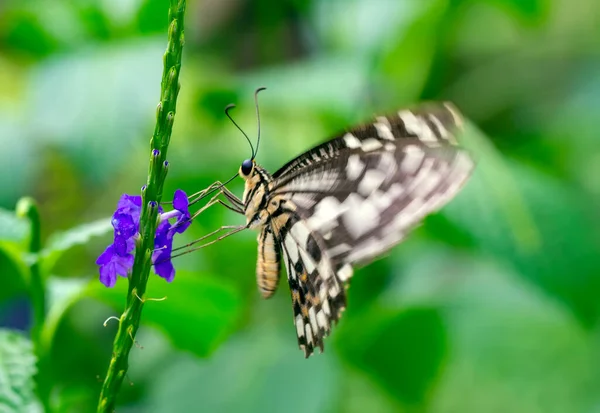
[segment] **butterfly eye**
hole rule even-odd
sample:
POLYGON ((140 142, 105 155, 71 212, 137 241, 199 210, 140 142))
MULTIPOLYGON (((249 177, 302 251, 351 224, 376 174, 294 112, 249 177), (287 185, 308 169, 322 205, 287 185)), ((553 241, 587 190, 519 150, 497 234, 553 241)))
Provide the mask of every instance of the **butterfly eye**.
POLYGON ((252 171, 253 167, 253 162, 251 159, 247 159, 242 162, 240 170, 244 176, 248 176, 252 171))

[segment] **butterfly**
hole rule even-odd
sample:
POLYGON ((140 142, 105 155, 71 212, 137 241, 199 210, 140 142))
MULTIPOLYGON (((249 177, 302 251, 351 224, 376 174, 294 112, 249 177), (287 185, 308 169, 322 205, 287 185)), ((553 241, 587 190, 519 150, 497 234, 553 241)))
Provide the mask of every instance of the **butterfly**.
MULTIPOLYGON (((464 185, 474 168, 474 160, 457 144, 463 121, 457 109, 449 103, 427 103, 413 109, 405 109, 350 129, 296 157, 272 174, 255 161, 260 139, 260 120, 256 152, 245 132, 253 155, 242 162, 238 174, 246 182, 241 200, 222 185, 221 191, 230 202, 229 208, 245 216, 247 225, 237 227, 231 234, 247 228, 258 230, 258 252, 256 275, 259 292, 265 298, 271 297, 278 287, 282 261, 286 271, 293 305, 293 318, 299 346, 307 359, 317 347, 323 352, 325 338, 340 318, 346 306, 346 289, 356 267, 364 265, 383 255, 402 240, 427 215, 439 209, 452 199, 464 185)), ((225 110, 227 117, 241 130, 225 110)))

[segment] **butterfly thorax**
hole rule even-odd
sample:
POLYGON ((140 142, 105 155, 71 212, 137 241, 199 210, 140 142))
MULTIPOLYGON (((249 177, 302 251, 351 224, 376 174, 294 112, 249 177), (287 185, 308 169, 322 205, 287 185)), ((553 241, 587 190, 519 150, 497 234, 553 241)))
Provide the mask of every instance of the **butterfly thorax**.
POLYGON ((271 199, 270 192, 271 184, 273 180, 270 174, 258 164, 254 163, 252 171, 249 175, 244 175, 240 170, 240 175, 245 181, 245 187, 242 200, 244 204, 244 212, 249 228, 259 229, 266 225, 277 208, 279 204, 278 200, 271 199))

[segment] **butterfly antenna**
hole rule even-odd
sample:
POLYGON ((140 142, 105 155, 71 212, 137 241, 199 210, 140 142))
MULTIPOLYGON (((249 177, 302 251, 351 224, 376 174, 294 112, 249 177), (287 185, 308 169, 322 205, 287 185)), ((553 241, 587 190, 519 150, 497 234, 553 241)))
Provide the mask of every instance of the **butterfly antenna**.
POLYGON ((252 159, 254 159, 255 155, 255 151, 253 146, 248 136, 247 135, 241 128, 233 119, 229 113, 231 109, 235 108, 235 104, 230 104, 225 107, 225 114, 236 127, 243 135, 245 137, 249 144, 251 148, 252 154, 252 159))
POLYGON ((262 91, 262 90, 266 90, 266 87, 260 87, 256 89, 254 96, 255 100, 255 104, 257 120, 258 127, 257 136, 257 143, 255 156, 258 151, 259 146, 260 142, 261 129, 260 124, 259 105, 258 104, 258 93, 262 91))

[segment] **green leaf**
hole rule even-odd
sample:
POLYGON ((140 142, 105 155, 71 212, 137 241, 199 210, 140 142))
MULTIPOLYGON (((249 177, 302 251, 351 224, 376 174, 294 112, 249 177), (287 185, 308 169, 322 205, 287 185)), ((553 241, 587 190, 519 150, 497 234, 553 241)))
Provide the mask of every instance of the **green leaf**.
POLYGON ((75 246, 86 244, 92 237, 101 236, 108 233, 113 230, 110 218, 104 218, 96 221, 80 225, 71 229, 61 232, 54 233, 47 242, 47 246, 40 252, 44 273, 48 274, 64 252, 75 246))
POLYGON ((509 159, 502 159, 486 139, 481 139, 475 148, 478 158, 478 165, 474 175, 459 196, 444 209, 444 214, 467 234, 479 250, 509 264, 523 277, 546 292, 559 299, 568 306, 584 325, 592 326, 600 315, 596 291, 600 290, 600 278, 596 275, 600 264, 600 223, 597 219, 597 213, 585 196, 550 176, 509 159))
POLYGON ((33 377, 36 372, 36 360, 33 354, 33 348, 32 344, 29 340, 19 333, 8 330, 0 330, 0 412, 42 412, 41 407, 34 394, 34 384, 33 377))
POLYGON ((381 92, 388 102, 410 102, 417 98, 422 91, 429 76, 431 66, 436 52, 439 27, 439 23, 445 12, 447 4, 447 0, 432 0, 414 3, 415 9, 411 11, 412 19, 408 25, 398 25, 393 37, 398 40, 393 43, 389 50, 378 59, 377 70, 381 77, 379 81, 381 92))
POLYGON ((105 171, 127 170, 128 176, 143 176, 128 165, 130 153, 120 150, 125 145, 134 144, 147 128, 150 108, 155 108, 157 95, 151 86, 159 79, 162 63, 156 56, 164 53, 162 38, 138 38, 112 44, 100 43, 93 52, 84 48, 61 58, 46 59, 31 72, 27 82, 29 91, 24 111, 37 122, 26 122, 22 127, 30 139, 43 139, 44 145, 53 145, 60 153, 62 161, 74 167, 81 180, 87 178, 97 183, 115 178, 105 171), (103 120, 84 108, 94 107, 96 111, 107 113, 103 120), (60 101, 63 105, 49 105, 49 101, 60 101), (66 112, 75 116, 65 116, 66 112), (136 93, 123 93, 132 90, 136 93), (84 89, 86 93, 77 92, 84 89))
POLYGON ((347 413, 362 413, 371 411, 381 413, 398 413, 399 410, 397 401, 389 396, 387 392, 367 377, 360 371, 351 368, 347 368, 340 377, 341 393, 343 396, 337 398, 338 402, 336 411, 347 413))
POLYGON ((33 57, 42 57, 53 51, 57 47, 58 39, 56 39, 44 24, 41 11, 32 4, 28 7, 15 7, 14 9, 8 8, 9 13, 4 16, 9 24, 3 30, 8 45, 13 48, 33 57))
POLYGON ((39 396, 51 401, 52 411, 61 412, 88 412, 96 409, 100 384, 99 379, 105 371, 110 359, 110 349, 114 339, 115 329, 113 324, 103 328, 102 322, 106 319, 107 307, 95 300, 85 299, 84 294, 90 282, 84 278, 69 278, 49 277, 47 281, 47 300, 49 309, 42 331, 38 365, 39 373, 35 376, 39 396))
MULTIPOLYGON (((316 356, 306 360, 297 346, 293 325, 287 318, 285 330, 275 319, 280 318, 273 314, 255 314, 251 327, 232 338, 210 359, 195 359, 186 354, 168 354, 173 358, 155 373, 149 389, 146 410, 182 412, 197 411, 200 401, 203 411, 212 412, 284 412, 288 413, 331 412, 330 407, 338 393, 338 387, 341 380, 339 366, 332 351, 328 357, 316 356)), ((137 369, 132 365, 132 374, 137 369)))
POLYGON ((446 329, 439 310, 433 307, 414 307, 403 310, 385 310, 374 307, 362 315, 348 318, 335 336, 335 344, 347 363, 366 373, 377 383, 399 402, 406 405, 417 405, 425 403, 439 373, 446 353, 446 329), (355 339, 356 333, 360 331, 360 340, 355 339))
POLYGON ((492 0, 491 3, 497 3, 501 7, 508 8, 517 12, 522 16, 531 20, 539 20, 546 16, 548 11, 551 7, 551 1, 547 0, 492 0))
POLYGON ((27 219, 17 217, 14 212, 0 208, 0 241, 9 241, 17 243, 21 243, 25 241, 29 234, 29 224, 27 219))
POLYGON ((2 271, 3 286, 0 290, 0 300, 24 291, 28 282, 29 270, 26 261, 27 256, 25 251, 26 241, 30 233, 28 219, 17 217, 13 211, 0 209, 0 267, 2 271))
POLYGON ((384 294, 383 302, 400 302, 406 305, 434 305, 442 310, 447 324, 452 349, 444 368, 444 373, 436 389, 435 397, 429 407, 431 411, 443 413, 458 412, 466 413, 497 412, 531 413, 591 412, 598 404, 598 394, 593 390, 600 382, 600 372, 597 366, 598 332, 589 333, 580 326, 561 302, 535 288, 504 265, 478 255, 459 253, 446 246, 431 247, 430 243, 423 242, 406 256, 411 260, 403 269, 403 277, 384 294))
MULTIPOLYGON (((364 60, 359 59, 354 55, 350 54, 346 56, 336 55, 316 60, 310 60, 281 68, 267 68, 259 72, 251 73, 244 77, 239 92, 241 96, 249 95, 263 79, 269 79, 269 93, 261 101, 261 106, 273 111, 280 110, 287 113, 292 107, 299 112, 308 108, 328 110, 333 106, 337 114, 349 116, 361 107, 360 100, 363 92, 367 86, 366 80, 368 76, 369 67, 364 60)), ((307 128, 312 125, 298 125, 307 128)))
POLYGON ((42 342, 47 348, 51 348, 57 328, 65 315, 75 303, 77 303, 82 297, 86 287, 86 280, 79 278, 67 279, 63 279, 55 277, 49 277, 47 281, 47 294, 48 310, 42 333, 42 342))
MULTIPOLYGON (((152 295, 146 302, 143 311, 142 322, 157 327, 167 335, 176 347, 190 351, 199 356, 204 357, 210 354, 225 340, 235 327, 242 307, 241 299, 237 291, 231 283, 225 279, 213 277, 202 274, 178 271, 174 281, 167 283, 155 275, 151 275, 151 285, 148 289, 152 295), (151 299, 159 299, 168 298, 161 301, 152 301, 151 299)), ((119 313, 124 307, 127 288, 126 280, 118 280, 116 287, 111 289, 105 287, 99 282, 92 283, 88 292, 89 295, 111 305, 119 313)))

